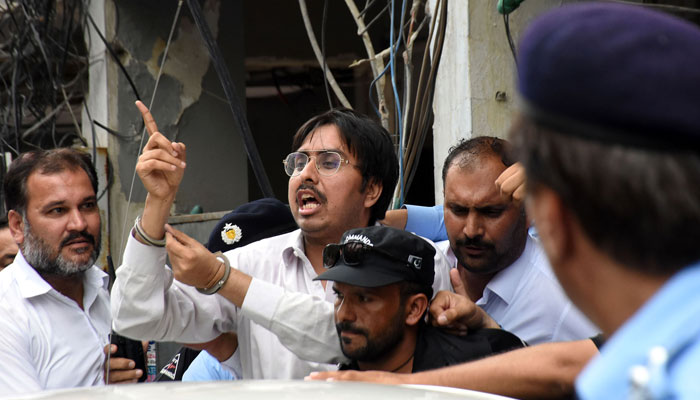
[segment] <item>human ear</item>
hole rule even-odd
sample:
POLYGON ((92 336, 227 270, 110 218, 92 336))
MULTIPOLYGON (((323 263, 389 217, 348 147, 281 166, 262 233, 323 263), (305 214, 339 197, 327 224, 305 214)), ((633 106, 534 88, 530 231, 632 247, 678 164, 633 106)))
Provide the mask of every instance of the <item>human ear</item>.
POLYGON ((418 293, 411 296, 406 300, 405 311, 406 317, 405 321, 406 325, 413 326, 418 324, 422 318, 428 306, 428 300, 426 295, 422 293, 418 293))
POLYGON ((364 204, 365 208, 371 208, 378 200, 382 192, 383 188, 381 182, 377 181, 378 180, 373 180, 367 184, 364 191, 365 197, 364 204))
POLYGON ((534 219, 538 235, 551 264, 555 265, 559 263, 569 255, 572 243, 571 220, 571 215, 558 194, 547 187, 539 186, 532 191, 527 200, 527 215, 534 219))
POLYGON ((22 216, 18 212, 14 210, 10 210, 8 213, 8 226, 15 243, 19 244, 23 243, 24 239, 24 220, 22 216))

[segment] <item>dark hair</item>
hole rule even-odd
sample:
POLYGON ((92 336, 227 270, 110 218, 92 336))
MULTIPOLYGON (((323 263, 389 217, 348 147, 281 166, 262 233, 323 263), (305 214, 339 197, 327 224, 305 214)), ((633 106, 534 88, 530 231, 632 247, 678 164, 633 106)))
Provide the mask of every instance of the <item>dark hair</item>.
POLYGON ((1 216, 0 217, 0 229, 3 229, 8 227, 8 217, 5 215, 1 216))
POLYGON ((700 155, 696 152, 668 152, 604 143, 554 131, 523 117, 512 128, 513 139, 525 166, 529 190, 535 190, 539 186, 545 186, 555 191, 577 219, 588 238, 603 252, 623 265, 650 274, 663 275, 675 272, 700 258, 700 247, 697 242, 700 235, 700 155))
POLYGON ((409 297, 415 294, 421 293, 426 295, 429 301, 432 299, 433 289, 431 285, 426 285, 415 282, 409 281, 400 281, 400 297, 402 302, 409 297))
MULTIPOLYGON (((420 284, 416 282, 406 281, 399 282, 400 296, 400 303, 403 307, 409 297, 416 294, 425 294, 429 303, 432 299, 433 289, 431 285, 426 285, 420 284)), ((425 315, 429 311, 429 307, 424 311, 424 315, 421 317, 421 321, 425 315)))
POLYGON ((370 211, 370 219, 368 225, 373 225, 377 219, 383 219, 391 201, 398 178, 398 162, 389 133, 380 125, 367 117, 349 109, 339 108, 323 113, 312 118, 299 128, 293 138, 292 148, 295 152, 308 136, 313 134, 317 128, 327 125, 335 125, 338 129, 343 140, 351 153, 357 160, 363 179, 361 191, 364 191, 369 183, 380 183, 382 187, 381 195, 370 211))
POLYGON ((91 182, 93 189, 97 194, 97 176, 89 155, 71 148, 61 148, 49 150, 37 150, 24 153, 12 162, 6 175, 4 181, 5 204, 7 210, 14 210, 24 216, 26 210, 27 200, 26 183, 30 175, 35 172, 42 174, 54 174, 68 170, 74 171, 80 169, 85 171, 91 182))
POLYGON ((443 186, 449 168, 455 163, 459 162, 460 166, 465 167, 475 160, 482 158, 487 155, 491 155, 499 157, 504 165, 508 167, 515 163, 516 160, 512 150, 512 147, 508 141, 496 137, 484 136, 471 138, 467 140, 463 139, 456 145, 451 147, 445 160, 443 165, 442 174, 443 186))

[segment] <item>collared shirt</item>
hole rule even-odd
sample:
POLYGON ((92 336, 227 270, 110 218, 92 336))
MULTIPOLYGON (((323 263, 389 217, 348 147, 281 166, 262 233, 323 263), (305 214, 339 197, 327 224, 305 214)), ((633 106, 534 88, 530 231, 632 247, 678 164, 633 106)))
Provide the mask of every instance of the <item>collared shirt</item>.
MULTIPOLYGON (((112 309, 115 330, 130 337, 191 343, 210 341, 224 332, 235 331, 238 335, 238 354, 241 366, 240 375, 246 379, 279 379, 302 378, 313 371, 336 369, 335 364, 344 360, 334 323, 333 304, 335 297, 330 284, 324 289, 320 281, 312 281, 317 275, 304 252, 303 237, 300 230, 262 240, 225 253, 232 266, 253 277, 243 304, 240 309, 220 295, 207 296, 173 279, 172 271, 164 265, 165 249, 145 245, 130 237, 125 250, 124 262, 117 271, 117 279, 112 290, 112 309)), ((436 251, 436 279, 434 287, 441 291, 449 286, 448 265, 442 254, 436 251)))
MULTIPOLYGON (((512 332, 529 344, 583 339, 596 335, 599 331, 570 301, 559 284, 539 243, 529 235, 523 252, 517 260, 494 276, 485 287, 482 297, 475 302, 506 330, 512 332)), ((449 241, 443 241, 436 244, 446 255, 453 267, 457 267, 457 260, 449 245, 449 241)))
POLYGON ((576 382, 577 393, 581 399, 624 398, 653 399, 700 399, 700 309, 700 262, 678 272, 633 315, 603 346, 599 355, 586 368, 576 382), (648 382, 635 387, 630 379, 633 368, 647 372, 648 382), (650 357, 650 353, 657 353, 656 357, 650 357), (666 357, 658 357, 659 351, 666 357))
POLYGON ((55 290, 30 266, 19 251, 13 263, 0 273, 0 387, 3 395, 51 389, 98 385, 104 385, 103 370, 105 358, 103 348, 107 344, 110 324, 109 296, 107 290, 108 276, 95 265, 84 273, 84 286, 83 309, 74 301, 55 290))

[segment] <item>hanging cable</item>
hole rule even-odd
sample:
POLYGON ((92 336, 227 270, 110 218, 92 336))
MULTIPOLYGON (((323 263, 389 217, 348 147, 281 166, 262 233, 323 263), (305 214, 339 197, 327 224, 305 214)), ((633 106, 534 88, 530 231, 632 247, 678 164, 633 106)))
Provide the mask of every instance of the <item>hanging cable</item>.
MULTIPOLYGON (((180 12, 183 4, 183 0, 179 0, 178 4, 168 37, 156 78, 152 95, 148 106, 149 110, 152 108, 157 92, 160 80, 167 57, 169 49, 179 17, 180 12)), ((130 206, 135 182, 136 171, 135 167, 132 176, 127 200, 127 204, 121 231, 121 242, 119 248, 122 249, 126 240, 126 236, 128 235, 127 226, 128 222, 128 210, 130 206)), ((146 128, 144 124, 141 134, 141 140, 138 148, 139 150, 136 156, 137 160, 140 155, 143 147, 146 134, 146 128)))
POLYGON ((195 0, 187 0, 192 16, 197 26, 205 44, 211 56, 213 65, 216 70, 223 87, 223 89, 234 117, 238 125, 239 129, 250 164, 264 197, 274 197, 274 193, 268 178, 263 167, 263 164, 258 152, 242 106, 236 95, 235 87, 231 78, 230 74, 217 45, 202 14, 200 4, 195 0))
POLYGON ((327 77, 327 59, 325 49, 326 24, 327 20, 328 4, 328 0, 324 0, 323 12, 322 17, 321 40, 322 67, 323 71, 323 78, 325 90, 327 98, 329 105, 329 109, 333 109, 332 99, 330 94, 328 78, 327 77))
POLYGON ((94 29, 100 38, 103 42, 108 52, 116 63, 126 78, 137 100, 141 100, 141 97, 134 83, 122 62, 102 33, 99 29, 97 25, 91 15, 87 13, 88 20, 90 21, 94 29))
POLYGON ((517 66, 517 58, 516 51, 513 39, 511 33, 511 31, 509 23, 509 14, 505 13, 504 15, 503 13, 503 18, 506 36, 514 61, 517 66))
MULTIPOLYGON (((396 83, 396 73, 395 69, 396 59, 396 54, 400 46, 402 37, 401 32, 397 35, 395 47, 394 45, 394 24, 395 5, 394 0, 391 0, 390 35, 390 47, 392 50, 390 54, 391 79, 395 105, 396 114, 395 123, 398 133, 398 147, 397 152, 399 156, 399 182, 398 205, 395 207, 400 207, 403 203, 404 194, 403 175, 404 171, 403 164, 403 151, 404 147, 403 143, 402 114, 401 104, 396 83)), ((401 29, 404 23, 406 0, 402 0, 401 7, 401 14, 399 26, 401 29)))

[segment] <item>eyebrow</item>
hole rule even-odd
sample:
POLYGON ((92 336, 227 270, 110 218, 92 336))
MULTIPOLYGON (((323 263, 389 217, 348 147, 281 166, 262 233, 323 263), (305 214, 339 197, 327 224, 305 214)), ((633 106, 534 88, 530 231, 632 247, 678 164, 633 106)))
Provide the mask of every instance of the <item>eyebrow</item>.
POLYGON ((504 209, 508 208, 509 204, 489 204, 481 206, 473 207, 478 210, 495 209, 504 209))
MULTIPOLYGON (((41 207, 42 211, 45 210, 58 206, 64 205, 65 204, 65 200, 58 200, 49 203, 41 207)), ((81 200, 81 204, 82 203, 90 201, 97 201, 97 197, 95 195, 91 195, 86 197, 81 200)))
POLYGON ((342 156, 346 156, 346 153, 339 149, 332 148, 328 149, 310 150, 298 150, 295 152, 307 154, 312 153, 318 153, 335 152, 341 154, 342 156))

